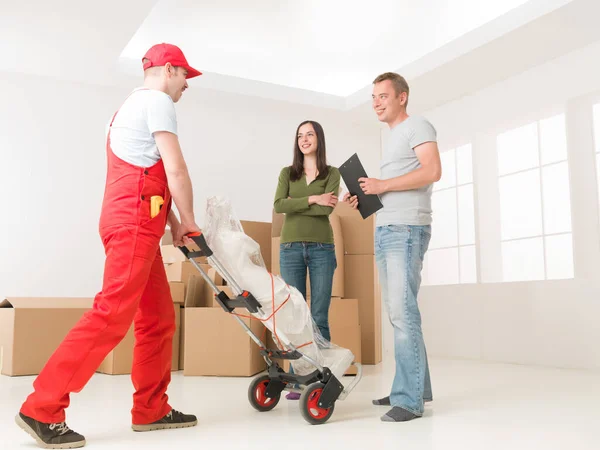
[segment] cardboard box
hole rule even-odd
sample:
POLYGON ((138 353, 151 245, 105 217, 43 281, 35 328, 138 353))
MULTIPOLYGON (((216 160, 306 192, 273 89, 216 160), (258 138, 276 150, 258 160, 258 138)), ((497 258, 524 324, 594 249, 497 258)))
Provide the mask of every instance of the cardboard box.
POLYGON ((187 260, 184 254, 177 248, 172 245, 161 245, 161 250, 160 248, 162 259, 164 264, 172 264, 178 262, 183 262, 187 260))
POLYGON ((374 255, 375 214, 364 220, 359 212, 350 207, 348 204, 340 201, 334 210, 333 214, 339 217, 341 222, 342 232, 344 239, 344 250, 346 255, 374 255))
MULTIPOLYGON (((332 338, 332 342, 340 347, 349 349, 354 354, 355 362, 362 363, 361 328, 359 318, 359 312, 358 299, 352 299, 332 298, 329 314, 330 331, 332 338)), ((358 370, 354 367, 350 367, 345 374, 356 374, 358 370)))
POLYGON ((362 336, 361 343, 362 363, 367 364, 378 364, 382 359, 381 299, 380 287, 375 262, 375 255, 345 255, 345 292, 347 297, 358 299, 359 315, 362 336))
MULTIPOLYGON (((179 364, 179 369, 184 371, 185 365, 185 310, 189 308, 207 307, 213 305, 213 299, 214 293, 202 276, 198 277, 192 277, 186 294, 184 303, 181 308, 180 317, 181 324, 180 337, 179 364)), ((209 277, 215 282, 216 275, 216 271, 211 268, 203 267, 206 271, 209 277)), ((230 289, 230 286, 223 286, 222 289, 230 289)), ((219 277, 221 281, 223 280, 219 277)))
MULTIPOLYGON (((187 297, 188 293, 187 290, 191 283, 198 283, 198 279, 204 281, 204 278, 200 272, 195 268, 191 262, 187 261, 183 262, 179 262, 165 265, 165 269, 167 276, 168 282, 182 282, 184 285, 185 296, 187 297)), ((209 264, 200 264, 200 266, 207 275, 211 276, 211 273, 215 275, 211 277, 217 283, 215 284, 223 285, 224 283, 222 278, 209 264)))
MULTIPOLYGON (((209 284, 204 278, 198 278, 194 277, 191 282, 185 299, 184 306, 185 308, 198 307, 208 307, 219 306, 214 299, 215 293, 211 286, 209 284)), ((215 269, 211 268, 205 268, 208 276, 215 285, 229 294, 231 294, 231 287, 223 285, 223 279, 217 274, 215 269)))
MULTIPOLYGON (((130 329, 124 338, 106 357, 97 370, 97 372, 112 375, 130 374, 132 370, 134 348, 135 344, 134 329, 133 323, 130 329)), ((181 305, 174 304, 175 313, 176 329, 173 339, 172 346, 172 354, 171 371, 179 371, 180 335, 181 316, 180 311, 181 305)))
POLYGON ((271 243, 272 254, 271 259, 272 263, 272 267, 271 272, 276 275, 280 275, 280 237, 272 237, 272 245, 271 243))
MULTIPOLYGON (((330 221, 334 236, 336 258, 337 262, 337 267, 334 274, 331 297, 345 297, 344 285, 345 281, 344 272, 344 267, 345 263, 344 256, 345 241, 343 236, 341 222, 338 216, 330 215, 330 221)), ((272 250, 272 273, 280 276, 280 237, 271 237, 272 242, 271 246, 272 250)), ((307 298, 310 298, 310 275, 307 270, 307 286, 306 288, 307 298)), ((279 214, 274 214, 274 219, 274 223, 278 221, 275 216, 283 216, 279 214)))
POLYGON ((202 266, 205 271, 213 282, 217 285, 224 285, 226 284, 224 280, 220 274, 215 269, 208 265, 204 266, 202 266))
MULTIPOLYGON (((252 376, 266 369, 266 363, 260 354, 260 350, 233 316, 226 313, 220 308, 200 307, 185 308, 185 358, 184 375, 189 376, 252 376)), ((256 335, 262 338, 265 329, 260 321, 248 319, 242 319, 256 335)))
POLYGON ((285 214, 280 214, 276 213, 273 209, 272 215, 271 232, 271 236, 274 237, 280 237, 285 219, 285 214))
MULTIPOLYGON (((200 304, 195 305, 195 307, 204 307, 215 308, 213 307, 221 308, 221 307, 216 300, 216 294, 212 288, 207 282, 204 286, 204 292, 202 296, 202 300, 200 304)), ((217 288, 223 291, 232 299, 234 296, 231 286, 217 286, 217 288)), ((242 313, 247 314, 246 311, 242 313)))
POLYGON ((170 290, 173 303, 183 304, 185 299, 185 284, 181 282, 169 282, 170 290))
POLYGON ((93 305, 94 298, 7 298, 0 301, 0 344, 2 356, 1 367, 1 373, 8 376, 37 375, 71 329, 93 305))
MULTIPOLYGON (((164 264, 172 264, 178 262, 184 262, 188 260, 179 248, 175 247, 172 245, 161 245, 161 253, 164 264)), ((207 264, 207 258, 203 257, 195 258, 198 263, 207 264)), ((194 251, 199 251, 198 247, 194 245, 195 246, 189 246, 188 249, 194 251)))
POLYGON ((172 234, 170 228, 166 228, 165 231, 165 232, 162 238, 161 243, 162 246, 171 245, 172 247, 173 243, 172 234))
MULTIPOLYGON (((185 275, 187 282, 179 281, 169 281, 174 303, 180 304, 181 308, 188 305, 202 305, 206 281, 198 271, 188 262, 183 263, 175 263, 171 265, 165 266, 167 273, 167 278, 178 278, 182 279, 185 275), (169 274, 170 266, 176 266, 174 271, 169 274), (181 298, 181 291, 183 285, 183 302, 180 302, 181 298)), ((202 266, 206 268, 211 266, 202 266)))
POLYGON ((199 306, 203 304, 206 281, 203 277, 191 277, 189 280, 187 289, 186 290, 184 300, 182 307, 193 306, 199 306))
MULTIPOLYGON (((190 297, 190 301, 186 301, 185 306, 188 307, 221 307, 215 300, 215 293, 213 289, 208 283, 203 280, 201 290, 199 294, 194 292, 190 297)), ((225 291, 229 296, 231 298, 233 294, 230 286, 223 285, 223 279, 217 275, 215 269, 210 269, 207 274, 216 286, 221 290, 225 291)))
POLYGON ((182 262, 177 262, 170 264, 165 264, 165 270, 167 277, 168 281, 180 282, 184 283, 186 290, 189 283, 190 277, 201 277, 201 275, 193 265, 188 261, 184 261, 182 262))
POLYGON ((243 228, 245 234, 251 238, 259 244, 261 250, 261 254, 265 263, 266 269, 270 272, 272 267, 271 256, 271 238, 272 230, 271 223, 265 222, 246 221, 242 220, 240 222, 243 228))
POLYGON ((359 303, 358 299, 338 298, 332 298, 331 301, 329 313, 329 321, 332 338, 334 343, 336 343, 333 330, 337 330, 349 326, 355 327, 360 324, 359 303))
MULTIPOLYGON (((180 341, 179 364, 179 368, 185 372, 186 346, 186 311, 194 309, 205 308, 215 308, 223 314, 227 316, 226 312, 222 310, 214 298, 215 294, 208 284, 202 278, 202 283, 198 283, 191 285, 188 295, 184 304, 185 308, 181 309, 181 326, 180 341)), ((233 294, 231 286, 218 286, 219 289, 225 291, 231 299, 233 294)), ((195 346, 203 344, 195 341, 187 345, 195 346)), ((217 272, 209 272, 209 276, 215 276, 217 272)), ((242 327, 237 323, 240 328, 242 327)))

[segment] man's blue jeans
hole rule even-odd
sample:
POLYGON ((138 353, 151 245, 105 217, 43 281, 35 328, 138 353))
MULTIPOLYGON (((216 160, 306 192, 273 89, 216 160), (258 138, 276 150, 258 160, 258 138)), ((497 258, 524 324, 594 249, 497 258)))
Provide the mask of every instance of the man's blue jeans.
POLYGON ((432 401, 432 390, 426 351, 421 326, 421 318, 417 298, 421 282, 421 272, 424 258, 431 236, 431 226, 388 225, 375 228, 375 252, 380 281, 382 297, 394 330, 394 341, 396 370, 390 397, 391 406, 400 407, 420 417, 424 411, 424 401, 432 401))
POLYGON ((334 244, 306 242, 294 242, 280 244, 280 267, 281 275, 286 283, 296 288, 306 299, 307 268, 310 275, 311 300, 310 304, 311 314, 321 334, 329 342, 331 338, 328 319, 334 272, 337 266, 334 244))

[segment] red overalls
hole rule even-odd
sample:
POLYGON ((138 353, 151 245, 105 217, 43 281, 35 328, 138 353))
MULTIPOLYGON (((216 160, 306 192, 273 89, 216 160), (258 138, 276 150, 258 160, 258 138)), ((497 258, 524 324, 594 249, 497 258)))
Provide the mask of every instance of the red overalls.
POLYGON ((34 382, 34 391, 22 406, 21 413, 45 423, 65 422, 65 409, 70 404, 70 392, 79 392, 90 379, 106 356, 123 338, 134 322, 135 342, 132 373, 134 387, 132 424, 149 424, 165 416, 171 409, 166 392, 171 376, 172 340, 175 330, 174 308, 160 250, 160 242, 171 206, 171 197, 162 160, 147 169, 131 165, 116 156, 110 146, 110 126, 106 145, 108 167, 106 185, 100 221, 100 234, 105 250, 106 258, 102 290, 95 298, 93 309, 86 313, 65 338, 34 382), (163 196, 165 202, 160 213, 155 218, 150 218, 150 198, 155 195, 163 196))

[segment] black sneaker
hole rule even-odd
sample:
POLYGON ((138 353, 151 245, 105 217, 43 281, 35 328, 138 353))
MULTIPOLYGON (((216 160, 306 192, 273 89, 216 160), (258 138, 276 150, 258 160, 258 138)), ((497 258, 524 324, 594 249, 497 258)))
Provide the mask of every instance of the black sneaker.
POLYGON ((168 414, 161 419, 153 423, 145 425, 132 425, 132 429, 135 431, 140 432, 168 429, 184 428, 196 426, 198 422, 196 416, 192 415, 187 415, 173 409, 168 414))
POLYGON ((81 435, 68 428, 65 422, 48 424, 40 422, 21 413, 15 417, 16 424, 36 440, 38 444, 41 448, 52 449, 70 449, 83 447, 86 443, 85 438, 81 435))

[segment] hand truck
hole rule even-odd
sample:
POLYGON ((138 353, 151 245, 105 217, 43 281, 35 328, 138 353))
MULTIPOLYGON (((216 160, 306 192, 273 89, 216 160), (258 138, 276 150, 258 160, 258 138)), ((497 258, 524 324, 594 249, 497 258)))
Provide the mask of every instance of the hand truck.
POLYGON ((187 235, 198 247, 200 251, 190 251, 186 246, 178 247, 200 273, 215 293, 215 299, 225 312, 232 314, 255 343, 259 346, 260 352, 268 366, 267 373, 260 374, 253 379, 248 390, 248 399, 253 408, 260 412, 270 411, 277 405, 284 390, 301 394, 299 405, 302 415, 307 422, 314 425, 325 423, 333 413, 336 401, 345 399, 356 386, 362 378, 362 366, 355 362, 351 364, 357 368, 357 373, 352 382, 346 387, 336 377, 328 367, 324 367, 294 346, 284 334, 278 333, 279 340, 286 349, 268 349, 239 316, 231 313, 237 308, 242 308, 254 315, 258 320, 267 318, 260 304, 252 294, 239 286, 210 249, 202 233, 192 233, 187 235), (231 287, 235 297, 230 299, 227 294, 219 289, 194 258, 206 257, 210 265, 215 268, 231 287), (275 360, 298 360, 303 359, 315 367, 315 370, 307 375, 288 374, 275 360))

